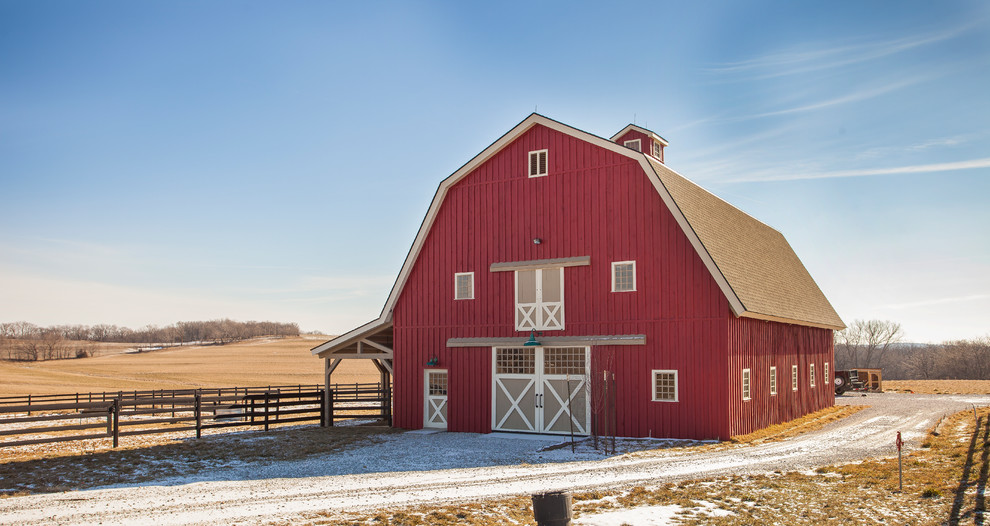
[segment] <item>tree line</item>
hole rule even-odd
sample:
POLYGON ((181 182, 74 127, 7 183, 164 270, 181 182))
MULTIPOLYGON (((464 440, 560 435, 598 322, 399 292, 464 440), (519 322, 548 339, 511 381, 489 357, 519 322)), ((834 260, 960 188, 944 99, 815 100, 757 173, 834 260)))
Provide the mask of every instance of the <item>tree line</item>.
POLYGON ((73 342, 126 343, 166 346, 188 343, 223 344, 255 337, 268 336, 280 337, 287 336, 298 336, 300 332, 298 324, 266 321, 255 321, 239 322, 227 318, 207 321, 186 321, 164 326, 149 325, 137 330, 110 324, 87 325, 60 325, 44 327, 27 322, 0 322, 0 358, 34 361, 80 357, 87 355, 87 349, 71 343, 73 342))
POLYGON ((990 336, 932 344, 902 343, 903 332, 899 323, 883 320, 855 320, 844 330, 835 333, 835 364, 837 370, 865 368, 881 368, 884 379, 957 379, 990 380, 990 336))

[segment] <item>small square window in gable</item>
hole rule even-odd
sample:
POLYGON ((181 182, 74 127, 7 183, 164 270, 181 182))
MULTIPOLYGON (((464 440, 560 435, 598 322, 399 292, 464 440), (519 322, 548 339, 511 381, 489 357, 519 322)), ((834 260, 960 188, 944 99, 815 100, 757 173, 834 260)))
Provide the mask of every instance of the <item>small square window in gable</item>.
POLYGON ((630 292, 636 290, 636 282, 635 261, 612 262, 612 292, 630 292))
POLYGON ((546 176, 548 173, 548 149, 529 151, 529 177, 537 177, 546 176))
POLYGON ((458 300, 474 299, 474 288, 473 279, 474 275, 473 271, 468 273, 455 273, 455 299, 458 300))
POLYGON ((631 140, 624 141, 623 145, 626 147, 634 150, 640 152, 642 151, 641 142, 640 138, 631 140))

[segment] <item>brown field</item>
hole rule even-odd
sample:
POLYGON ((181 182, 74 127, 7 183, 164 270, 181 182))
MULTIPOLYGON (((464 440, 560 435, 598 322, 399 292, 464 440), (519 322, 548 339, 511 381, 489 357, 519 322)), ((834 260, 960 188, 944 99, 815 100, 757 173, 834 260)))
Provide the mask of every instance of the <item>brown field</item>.
POLYGON ((910 392, 922 394, 990 394, 990 380, 883 380, 883 389, 888 392, 910 392))
MULTIPOLYGON (((220 346, 180 347, 151 352, 104 354, 89 358, 32 362, 18 362, 0 361, 0 395, 44 394, 130 390, 171 389, 276 385, 323 384, 323 361, 311 355, 309 349, 325 341, 327 337, 304 336, 278 339, 257 339, 220 346)), ((334 373, 333 381, 339 383, 379 382, 379 373, 372 364, 363 360, 344 360, 334 373)))

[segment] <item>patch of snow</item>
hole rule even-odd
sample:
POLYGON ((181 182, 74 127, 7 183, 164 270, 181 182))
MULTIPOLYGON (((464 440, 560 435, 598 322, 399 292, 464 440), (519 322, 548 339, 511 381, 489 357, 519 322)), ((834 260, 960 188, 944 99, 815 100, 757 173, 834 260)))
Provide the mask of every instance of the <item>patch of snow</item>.
POLYGON ((677 524, 681 522, 676 516, 685 509, 678 505, 658 505, 654 506, 644 506, 632 508, 608 511, 592 514, 583 514, 580 518, 573 521, 576 526, 620 526, 633 524, 637 525, 654 526, 677 524))

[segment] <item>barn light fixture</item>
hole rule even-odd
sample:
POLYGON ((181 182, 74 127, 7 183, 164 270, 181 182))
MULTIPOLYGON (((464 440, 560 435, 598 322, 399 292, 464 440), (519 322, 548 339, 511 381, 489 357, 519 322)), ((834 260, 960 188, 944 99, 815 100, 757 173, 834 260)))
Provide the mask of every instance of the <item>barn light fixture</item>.
POLYGON ((534 238, 533 241, 534 244, 538 245, 542 243, 542 239, 540 238, 534 238))
POLYGON ((537 332, 536 334, 535 328, 534 331, 533 329, 529 338, 524 344, 524 346, 542 346, 541 342, 537 341, 536 338, 537 332))
POLYGON ((425 364, 428 366, 436 366, 440 363, 438 357, 434 356, 425 364))

